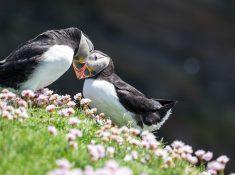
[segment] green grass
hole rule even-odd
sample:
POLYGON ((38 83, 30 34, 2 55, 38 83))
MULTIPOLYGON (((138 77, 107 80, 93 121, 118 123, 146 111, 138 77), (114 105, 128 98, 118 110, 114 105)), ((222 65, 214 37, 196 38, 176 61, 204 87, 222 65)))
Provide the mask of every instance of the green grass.
POLYGON ((179 161, 173 162, 176 164, 175 168, 162 169, 161 167, 163 164, 160 159, 154 158, 149 162, 145 164, 141 163, 140 160, 129 162, 125 162, 123 159, 126 154, 130 152, 126 147, 130 147, 135 150, 141 155, 147 155, 147 150, 127 144, 119 145, 113 142, 105 142, 95 136, 95 132, 99 129, 99 125, 94 120, 87 117, 79 110, 76 110, 75 116, 78 116, 83 122, 76 127, 83 131, 83 136, 77 139, 78 145, 78 150, 74 150, 69 147, 65 137, 71 127, 68 123, 68 118, 63 118, 57 115, 58 114, 51 115, 43 109, 37 108, 29 110, 30 118, 23 122, 20 122, 16 120, 10 121, 0 117, 0 175, 43 175, 50 170, 56 168, 55 161, 60 158, 65 158, 72 162, 76 168, 83 168, 87 165, 91 165, 96 168, 103 166, 105 161, 110 158, 107 157, 95 162, 91 160, 87 150, 87 145, 93 140, 106 146, 112 146, 116 148, 116 152, 114 158, 120 165, 127 166, 133 170, 134 174, 140 174, 144 172, 150 175, 181 175, 186 174, 185 169, 191 167, 194 173, 190 174, 197 174, 200 168, 192 167, 185 161, 179 161), (54 136, 50 135, 46 128, 50 125, 54 125, 58 130, 58 135, 54 136))

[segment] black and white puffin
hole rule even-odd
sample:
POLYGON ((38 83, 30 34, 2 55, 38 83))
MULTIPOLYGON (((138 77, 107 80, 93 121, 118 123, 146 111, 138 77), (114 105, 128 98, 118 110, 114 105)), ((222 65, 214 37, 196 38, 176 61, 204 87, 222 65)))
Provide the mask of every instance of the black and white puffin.
POLYGON ((33 39, 28 41, 16 49, 5 59, 0 62, 0 86, 12 88, 22 90, 26 89, 37 90, 45 87, 49 85, 55 81, 67 71, 71 65, 73 60, 77 60, 79 59, 84 60, 94 49, 93 45, 89 38, 80 30, 77 28, 65 28, 67 29, 55 30, 50 30, 43 33, 39 35, 33 39))
POLYGON ((173 100, 155 99, 147 98, 145 95, 127 83, 122 80, 114 71, 114 65, 112 59, 107 55, 99 51, 94 50, 86 61, 81 60, 73 63, 73 65, 76 75, 78 79, 85 79, 83 90, 83 96, 92 100, 90 107, 96 107, 99 112, 104 112, 106 116, 110 118, 113 122, 119 126, 129 125, 129 126, 141 129, 142 130, 148 130, 153 132, 159 129, 166 120, 167 120, 171 113, 171 110, 177 102, 173 100), (82 63, 82 68, 77 68, 81 66, 82 63))

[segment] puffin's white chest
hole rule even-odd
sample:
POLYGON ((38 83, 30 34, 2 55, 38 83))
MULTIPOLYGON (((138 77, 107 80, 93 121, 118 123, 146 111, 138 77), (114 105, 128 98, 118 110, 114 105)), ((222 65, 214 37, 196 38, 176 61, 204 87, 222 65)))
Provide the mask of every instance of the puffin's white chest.
POLYGON ((54 45, 46 52, 42 55, 42 60, 34 71, 33 73, 26 82, 22 83, 20 88, 21 90, 25 89, 29 89, 36 90, 43 88, 49 85, 55 81, 61 76, 68 70, 72 63, 74 53, 73 49, 68 46, 62 45, 54 45))
POLYGON ((115 88, 112 84, 104 80, 94 79, 86 79, 84 85, 83 90, 83 94, 85 98, 88 98, 92 100, 91 105, 91 107, 95 107, 97 108, 99 112, 103 112, 108 117, 116 124, 119 125, 126 125, 130 124, 130 125, 135 127, 136 126, 136 122, 134 119, 134 114, 126 110, 119 101, 115 88))

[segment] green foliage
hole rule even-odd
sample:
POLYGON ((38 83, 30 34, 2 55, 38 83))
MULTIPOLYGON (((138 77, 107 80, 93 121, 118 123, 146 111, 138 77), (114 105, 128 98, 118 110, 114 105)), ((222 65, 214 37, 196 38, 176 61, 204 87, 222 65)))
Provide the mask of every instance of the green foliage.
POLYGON ((70 148, 65 138, 65 136, 72 127, 72 126, 68 124, 68 118, 63 118, 56 113, 51 114, 40 108, 39 108, 29 110, 30 117, 26 121, 22 122, 0 118, 0 175, 11 175, 42 175, 56 167, 55 161, 61 158, 65 158, 72 162, 76 168, 83 168, 88 165, 91 165, 96 168, 103 166, 105 161, 111 158, 106 157, 98 161, 92 161, 87 150, 87 145, 93 140, 106 146, 104 147, 111 146, 115 147, 116 151, 113 159, 115 159, 121 166, 127 166, 133 170, 134 174, 140 174, 143 172, 154 175, 156 174, 161 175, 180 175, 187 174, 186 170, 190 168, 193 172, 193 174, 198 174, 199 169, 192 167, 185 161, 175 161, 175 168, 162 169, 163 162, 155 157, 151 158, 151 161, 144 164, 139 160, 127 162, 123 160, 126 154, 130 152, 129 148, 135 150, 142 156, 147 154, 146 150, 136 146, 131 145, 127 143, 120 145, 114 142, 105 142, 95 136, 95 132, 99 129, 99 125, 94 120, 87 117, 80 110, 76 110, 75 116, 78 116, 82 121, 76 128, 80 129, 83 133, 82 137, 77 139, 78 146, 77 150, 70 148), (58 129, 58 134, 55 136, 50 135, 47 129, 49 125, 54 125, 58 129))

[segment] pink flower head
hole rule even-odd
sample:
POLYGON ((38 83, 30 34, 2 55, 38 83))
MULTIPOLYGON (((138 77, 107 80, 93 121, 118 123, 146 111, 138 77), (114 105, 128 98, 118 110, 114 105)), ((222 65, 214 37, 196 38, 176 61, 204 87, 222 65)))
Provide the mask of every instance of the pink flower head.
POLYGON ((5 96, 7 100, 11 100, 16 98, 16 94, 12 93, 13 92, 9 92, 5 94, 7 95, 5 96))
POLYGON ((48 96, 41 94, 40 94, 37 99, 37 103, 39 106, 43 106, 48 104, 49 101, 48 96))
POLYGON ((207 169, 210 170, 221 171, 225 169, 225 165, 220 163, 221 162, 213 161, 211 163, 210 161, 207 165, 207 169))
POLYGON ((70 95, 64 95, 59 97, 61 98, 59 100, 61 105, 66 105, 70 100, 71 102, 71 98, 70 95))
POLYGON ((53 112, 55 110, 56 106, 52 104, 53 105, 49 105, 46 107, 46 111, 51 112, 53 112))
POLYGON ((229 158, 225 155, 223 155, 219 157, 215 160, 218 162, 223 163, 221 164, 226 164, 229 160, 229 158))
POLYGON ((70 133, 74 135, 76 137, 82 137, 83 134, 82 131, 81 131, 77 129, 70 129, 70 133))
POLYGON ((3 110, 1 115, 3 116, 1 117, 11 120, 13 119, 13 115, 8 111, 7 110, 3 110))
POLYGON ((28 106, 27 102, 25 100, 21 99, 17 99, 17 101, 16 102, 18 106, 27 108, 28 106))
POLYGON ((69 169, 73 166, 72 165, 67 159, 64 158, 56 160, 56 162, 57 166, 61 168, 62 169, 69 169))
POLYGON ((185 144, 181 141, 175 140, 177 141, 174 141, 171 145, 173 148, 178 149, 184 146, 185 144))
POLYGON ((55 135, 57 135, 57 128, 56 130, 55 126, 48 126, 48 130, 50 134, 55 135))
POLYGON ((76 105, 77 104, 73 101, 69 101, 67 104, 68 107, 75 107, 76 105))
POLYGON ((23 90, 21 94, 22 97, 26 98, 31 99, 35 97, 35 93, 31 90, 23 90))
POLYGON ((101 158, 105 157, 105 149, 103 145, 90 145, 92 144, 88 145, 88 151, 92 158, 92 160, 96 161, 101 158))
POLYGON ((73 108, 65 108, 60 110, 59 109, 58 114, 64 117, 68 117, 76 112, 74 110, 73 108))
POLYGON ((204 157, 205 151, 203 150, 197 150, 195 153, 195 154, 198 158, 202 159, 203 155, 204 157))
POLYGON ((187 161, 194 165, 197 164, 198 160, 197 157, 190 155, 192 154, 187 154, 186 156, 186 160, 189 160, 187 161))
POLYGON ((75 126, 79 124, 80 122, 80 120, 79 119, 75 117, 71 117, 70 119, 69 117, 69 124, 75 126))
POLYGON ((74 97, 75 100, 80 101, 82 98, 82 94, 81 93, 77 93, 74 97))
POLYGON ((205 153, 202 157, 202 159, 208 162, 213 158, 213 153, 209 151, 205 153))
POLYGON ((133 174, 131 169, 130 169, 126 167, 121 167, 119 168, 115 171, 114 175, 132 175, 133 174))
POLYGON ((118 169, 119 165, 118 164, 115 160, 110 160, 105 163, 105 167, 114 171, 118 169))
POLYGON ((72 134, 73 133, 70 133, 66 134, 66 136, 67 141, 70 141, 68 142, 76 140, 76 135, 72 134))
POLYGON ((82 100, 81 98, 80 104, 83 105, 90 105, 88 104, 92 101, 91 100, 87 98, 83 98, 82 100))

